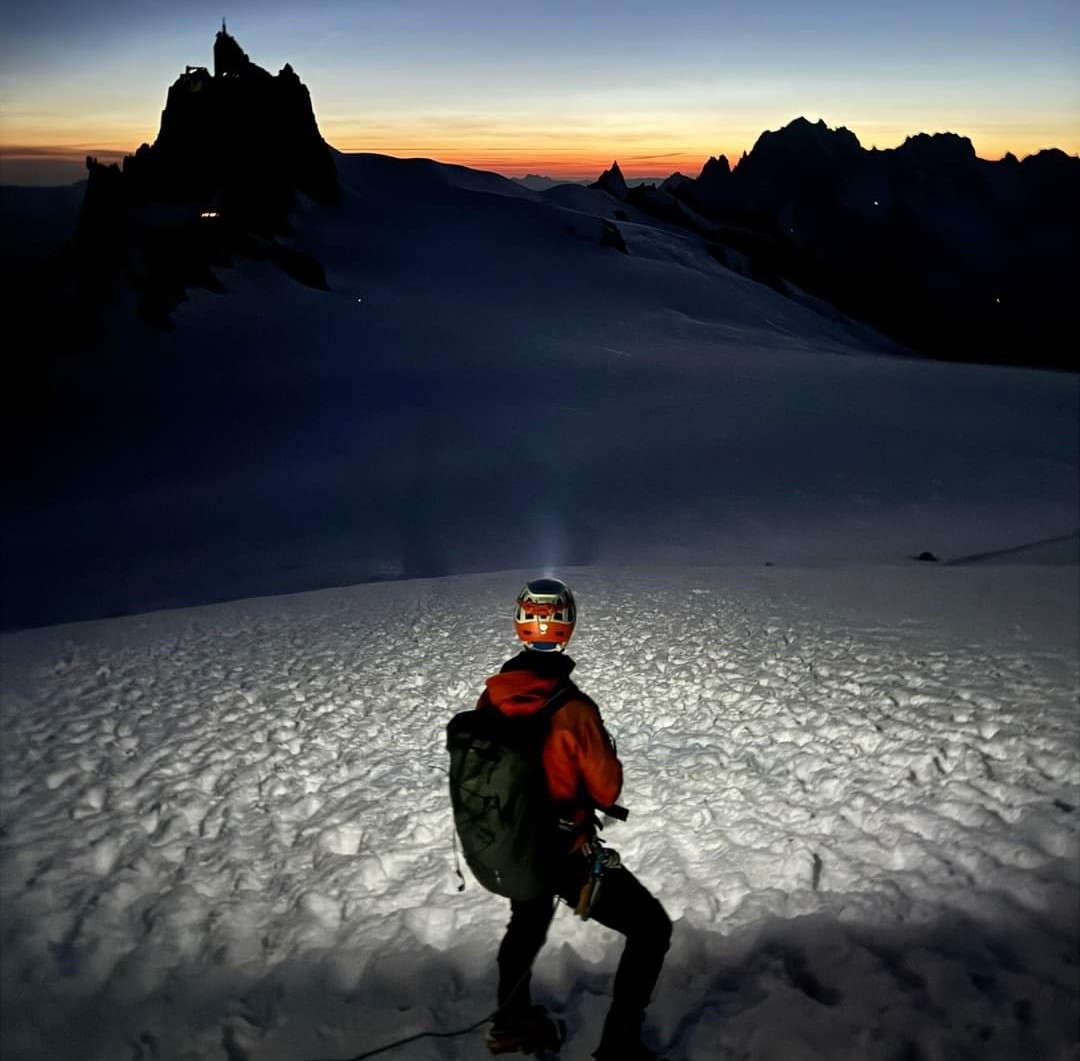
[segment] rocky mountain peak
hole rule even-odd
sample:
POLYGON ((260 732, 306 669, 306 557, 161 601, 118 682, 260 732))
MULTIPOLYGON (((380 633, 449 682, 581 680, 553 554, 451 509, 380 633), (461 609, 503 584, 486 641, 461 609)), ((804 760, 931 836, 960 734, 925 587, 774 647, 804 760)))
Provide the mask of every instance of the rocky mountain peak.
POLYGON ((588 187, 607 192, 619 200, 625 200, 630 191, 616 159, 609 169, 604 170, 598 180, 588 187))
POLYGON ((157 138, 124 159, 122 167, 101 165, 89 157, 87 186, 81 214, 78 245, 83 270, 99 293, 106 292, 118 273, 125 274, 141 292, 140 304, 145 317, 163 325, 188 286, 219 288, 212 266, 228 265, 236 255, 269 257, 302 282, 326 287, 322 266, 293 249, 278 245, 276 237, 291 233, 289 214, 299 206, 298 193, 326 206, 340 197, 334 157, 318 129, 308 89, 288 63, 274 76, 251 60, 223 24, 213 43, 213 74, 204 66, 188 65, 169 88, 157 138))

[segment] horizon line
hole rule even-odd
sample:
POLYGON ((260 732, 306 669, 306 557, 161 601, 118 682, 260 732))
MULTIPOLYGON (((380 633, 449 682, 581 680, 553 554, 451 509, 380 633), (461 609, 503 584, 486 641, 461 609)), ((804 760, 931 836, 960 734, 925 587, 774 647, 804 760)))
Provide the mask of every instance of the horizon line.
MULTIPOLYGON (((698 174, 710 159, 726 157, 733 171, 746 152, 726 152, 691 158, 688 153, 668 153, 674 166, 662 173, 651 159, 649 163, 633 161, 641 152, 633 152, 625 162, 616 157, 607 161, 594 160, 569 162, 553 159, 524 161, 494 156, 491 152, 464 152, 460 150, 426 153, 409 147, 399 152, 387 149, 373 150, 369 145, 337 146, 323 136, 329 147, 342 154, 375 154, 403 160, 419 159, 493 173, 512 179, 532 176, 556 181, 571 182, 596 180, 616 162, 625 179, 636 181, 653 179, 662 180, 677 173, 690 177, 698 174)), ((125 149, 113 146, 94 147, 84 142, 76 145, 54 144, 0 144, 0 184, 18 184, 3 178, 3 170, 39 168, 43 177, 52 169, 57 178, 34 183, 58 185, 76 183, 85 177, 71 177, 72 169, 77 166, 84 175, 86 157, 92 157, 105 164, 118 164, 135 153, 138 148, 125 149), (59 180, 61 169, 69 175, 59 180)), ((1080 157, 1079 153, 1048 144, 1024 155, 1005 149, 995 156, 975 154, 980 161, 999 162, 1011 155, 1020 162, 1047 151, 1059 151, 1071 157, 1080 157)), ((897 144, 884 147, 859 143, 864 151, 891 151, 916 136, 954 135, 975 144, 971 136, 939 130, 933 133, 913 133, 905 135, 897 144)), ((827 126, 831 132, 847 127, 827 126)))

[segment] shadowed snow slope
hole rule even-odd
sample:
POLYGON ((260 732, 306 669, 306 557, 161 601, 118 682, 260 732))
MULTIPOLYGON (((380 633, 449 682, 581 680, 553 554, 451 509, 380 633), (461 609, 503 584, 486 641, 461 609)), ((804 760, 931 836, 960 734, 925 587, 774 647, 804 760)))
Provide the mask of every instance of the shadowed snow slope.
MULTIPOLYGON (((857 569, 589 569, 562 571, 580 600, 576 679, 600 702, 626 764, 627 823, 610 825, 605 835, 664 903, 675 923, 671 953, 650 1012, 647 1038, 671 1057, 693 1061, 1056 1061, 1073 1058, 1080 996, 1077 911, 1080 760, 1077 750, 1076 569, 912 566, 857 569)), ((2 1055, 22 1061, 280 1061, 350 1057, 416 1031, 460 1029, 493 1009, 494 957, 507 906, 475 885, 455 890, 443 728, 512 649, 508 610, 523 572, 386 583, 15 633, 0 636, 4 677, 2 798, 2 1055)), ((619 946, 613 934, 560 908, 536 972, 535 993, 569 1022, 565 1061, 586 1061, 596 1042, 619 946)), ((481 1034, 415 1043, 387 1055, 402 1061, 485 1058, 481 1034)))
POLYGON ((5 492, 3 622, 15 627, 391 577, 415 577, 548 564, 895 561, 928 549, 944 560, 1014 547, 1074 531, 1077 505, 1076 376, 945 364, 891 355, 880 337, 791 300, 718 264, 698 240, 635 214, 596 190, 572 189, 545 197, 497 176, 426 161, 337 155, 345 196, 342 207, 298 215, 295 243, 324 263, 332 291, 305 289, 263 261, 219 271, 226 293, 192 292, 169 334, 147 330, 117 304, 98 354, 54 367, 49 403, 15 425, 5 492))

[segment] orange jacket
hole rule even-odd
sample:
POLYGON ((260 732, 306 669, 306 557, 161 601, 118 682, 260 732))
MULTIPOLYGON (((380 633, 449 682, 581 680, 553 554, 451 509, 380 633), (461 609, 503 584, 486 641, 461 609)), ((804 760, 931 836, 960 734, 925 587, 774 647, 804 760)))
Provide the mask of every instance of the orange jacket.
MULTIPOLYGON (((560 805, 560 815, 574 823, 575 848, 592 832, 593 810, 613 805, 620 794, 622 783, 622 766, 604 728, 598 707, 571 683, 573 691, 553 716, 543 752, 543 759, 550 796, 560 805)), ((485 692, 480 695, 477 708, 494 707, 509 716, 533 714, 546 703, 560 683, 559 677, 538 675, 528 670, 515 669, 502 672, 487 679, 485 692)))

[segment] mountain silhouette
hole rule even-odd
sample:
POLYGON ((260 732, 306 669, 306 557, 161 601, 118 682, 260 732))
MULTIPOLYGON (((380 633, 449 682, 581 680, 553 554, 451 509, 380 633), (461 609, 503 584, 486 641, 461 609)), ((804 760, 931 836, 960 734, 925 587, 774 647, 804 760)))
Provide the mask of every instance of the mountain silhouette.
POLYGON ((326 288, 322 267, 299 250, 279 243, 277 237, 290 235, 289 213, 298 206, 298 193, 323 206, 338 201, 339 191, 334 159, 317 126, 308 90, 288 63, 275 77, 251 61, 223 25, 214 42, 214 71, 190 65, 170 87, 157 138, 124 159, 122 167, 87 159, 88 177, 76 242, 85 285, 97 296, 108 294, 121 272, 129 277, 139 293, 139 310, 150 323, 171 326, 170 314, 190 286, 221 290, 212 267, 230 264, 236 254, 268 258, 306 284, 326 288))
MULTIPOLYGON (((1080 284, 1080 159, 1056 149, 992 162, 978 158, 969 139, 952 133, 914 134, 896 149, 864 149, 852 131, 799 117, 779 130, 764 132, 734 167, 724 155, 706 160, 696 178, 677 173, 659 181, 626 180, 616 160, 590 186, 617 201, 603 223, 602 245, 631 253, 619 228, 631 205, 655 220, 695 233, 718 262, 797 300, 809 295, 916 352, 941 359, 1073 369, 1075 360, 1058 337, 1072 328, 1071 305, 1080 284)), ((213 44, 213 70, 189 65, 169 89, 158 135, 117 166, 87 158, 87 180, 73 240, 46 261, 5 266, 5 301, 43 330, 43 346, 84 347, 94 344, 99 307, 125 287, 134 290, 138 312, 151 325, 171 328, 173 312, 190 288, 224 289, 216 271, 242 257, 268 259, 304 285, 326 289, 324 267, 294 241, 290 215, 306 203, 325 208, 341 201, 335 156, 318 129, 308 89, 288 63, 274 76, 251 60, 222 24, 213 44)), ((551 180, 533 177, 509 183, 543 195, 551 180)))
POLYGON ((894 150, 864 149, 851 131, 800 117, 780 130, 763 133, 733 169, 724 156, 707 160, 697 179, 679 176, 653 188, 632 188, 618 197, 665 221, 682 225, 711 239, 717 258, 784 292, 791 283, 870 324, 918 352, 940 358, 1073 368, 1076 360, 1058 338, 1072 328, 1071 303, 1080 284, 1080 159, 1051 148, 1019 161, 1012 154, 995 163, 978 158, 969 139, 950 133, 913 135, 894 150))

